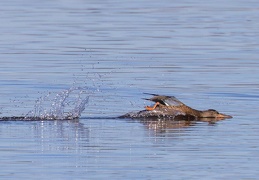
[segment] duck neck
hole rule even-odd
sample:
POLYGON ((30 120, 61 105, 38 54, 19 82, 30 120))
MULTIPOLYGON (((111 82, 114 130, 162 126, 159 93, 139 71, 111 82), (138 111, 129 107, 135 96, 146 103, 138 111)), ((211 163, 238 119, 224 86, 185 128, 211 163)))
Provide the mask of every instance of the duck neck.
POLYGON ((188 106, 187 106, 184 108, 185 110, 184 109, 185 113, 196 117, 201 117, 203 112, 199 110, 194 109, 188 106))

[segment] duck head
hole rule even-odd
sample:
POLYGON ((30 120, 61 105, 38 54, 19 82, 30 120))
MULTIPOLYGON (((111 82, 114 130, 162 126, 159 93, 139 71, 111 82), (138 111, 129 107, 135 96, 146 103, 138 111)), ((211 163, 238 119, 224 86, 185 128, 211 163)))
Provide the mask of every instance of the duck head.
POLYGON ((221 119, 232 118, 232 116, 220 113, 217 111, 213 109, 207 109, 209 110, 201 111, 200 116, 200 118, 212 118, 221 119))

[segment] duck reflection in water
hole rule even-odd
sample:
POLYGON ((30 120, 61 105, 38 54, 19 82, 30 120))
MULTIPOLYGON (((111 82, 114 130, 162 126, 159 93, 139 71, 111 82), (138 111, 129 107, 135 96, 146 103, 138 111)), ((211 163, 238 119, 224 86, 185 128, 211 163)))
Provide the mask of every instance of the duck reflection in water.
POLYGON ((202 122, 208 123, 208 125, 212 126, 216 124, 217 120, 218 121, 223 119, 217 119, 205 118, 194 120, 175 120, 163 118, 153 118, 149 119, 145 118, 146 119, 133 119, 136 121, 143 124, 146 128, 154 131, 159 133, 163 133, 168 131, 169 130, 170 132, 174 132, 174 130, 178 130, 176 131, 177 133, 179 128, 180 129, 191 127, 197 125, 197 123, 202 122))
MULTIPOLYGON (((173 96, 168 96, 153 94, 148 94, 154 96, 150 98, 144 100, 148 100, 156 103, 152 106, 146 106, 144 110, 137 112, 131 112, 126 114, 122 116, 119 117, 124 118, 129 118, 136 119, 149 120, 153 119, 154 120, 163 120, 192 121, 199 121, 214 122, 219 120, 223 120, 228 118, 232 118, 232 116, 220 113, 217 111, 213 109, 204 110, 204 111, 194 109, 186 105, 182 102, 173 96)), ((186 123, 182 123, 188 125, 190 122, 186 123)))

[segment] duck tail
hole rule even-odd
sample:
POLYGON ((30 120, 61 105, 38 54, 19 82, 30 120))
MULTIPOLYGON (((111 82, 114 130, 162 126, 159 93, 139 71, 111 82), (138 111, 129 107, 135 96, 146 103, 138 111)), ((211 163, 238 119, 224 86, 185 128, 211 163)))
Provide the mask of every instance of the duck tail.
POLYGON ((155 96, 160 96, 158 94, 148 93, 142 93, 145 94, 155 96))

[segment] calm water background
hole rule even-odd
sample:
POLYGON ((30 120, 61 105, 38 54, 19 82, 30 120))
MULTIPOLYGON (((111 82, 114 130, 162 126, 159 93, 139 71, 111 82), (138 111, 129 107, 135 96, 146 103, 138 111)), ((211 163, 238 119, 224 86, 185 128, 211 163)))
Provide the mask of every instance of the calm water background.
POLYGON ((251 179, 257 179, 259 175, 259 128, 258 117, 259 61, 258 57, 259 49, 259 4, 256 0, 216 1, 203 1, 196 2, 191 0, 171 1, 118 1, 114 0, 108 1, 90 0, 22 1, 0 1, 0 63, 0 87, 1 101, 0 108, 1 116, 10 116, 23 115, 34 109, 35 101, 49 92, 54 94, 73 86, 88 86, 90 99, 80 119, 73 121, 34 121, 30 122, 14 121, 0 122, 0 177, 6 179, 102 179, 106 178, 119 179, 251 179), (125 119, 110 119, 127 112, 141 109, 149 102, 144 102, 142 92, 156 93, 174 95, 190 106, 200 109, 213 108, 227 114, 234 115, 233 119, 220 121, 215 124, 199 122, 183 127, 146 123, 125 119))

